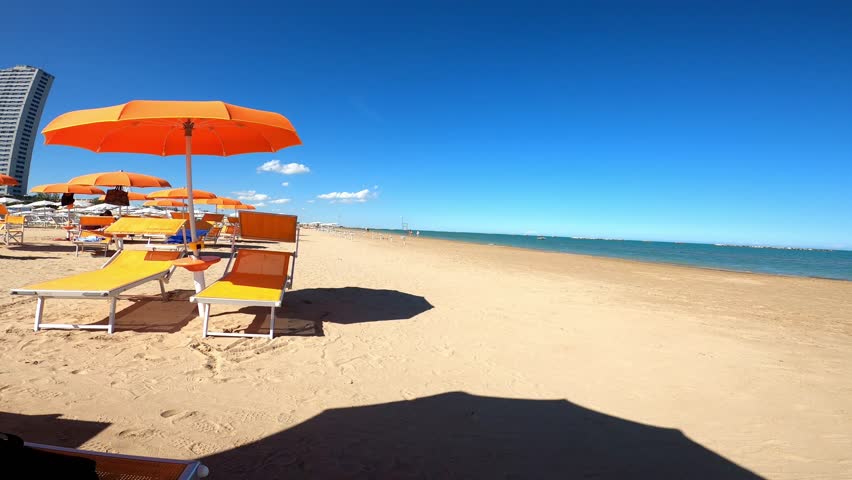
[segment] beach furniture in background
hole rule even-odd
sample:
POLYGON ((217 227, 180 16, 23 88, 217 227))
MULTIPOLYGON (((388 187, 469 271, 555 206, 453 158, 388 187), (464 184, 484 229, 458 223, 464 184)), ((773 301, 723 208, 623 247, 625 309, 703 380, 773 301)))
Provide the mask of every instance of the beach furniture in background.
POLYGON ((293 252, 288 252, 248 249, 237 249, 235 243, 223 277, 191 298, 189 300, 203 306, 203 336, 249 337, 274 338, 274 327, 276 308, 281 306, 285 291, 291 288, 298 251, 299 230, 297 216, 245 211, 240 213, 241 239, 248 239, 294 243, 293 252), (217 332, 209 332, 210 309, 212 304, 270 307, 269 334, 217 332), (228 270, 233 262, 233 269, 228 270))
POLYGON ((24 241, 25 221, 25 216, 20 216, 6 215, 2 227, 3 227, 2 234, 5 245, 15 244, 15 243, 23 245, 24 241))
MULTIPOLYGON (((129 250, 121 249, 110 258, 101 269, 91 272, 87 272, 11 290, 12 295, 28 295, 37 297, 34 330, 45 329, 101 329, 113 334, 114 328, 116 303, 120 294, 127 290, 151 281, 159 281, 162 298, 166 301, 165 286, 175 268, 172 263, 183 255, 185 251, 129 250), (109 325, 49 324, 40 323, 46 298, 87 299, 106 299, 110 301, 109 325)), ((185 221, 181 220, 146 218, 122 218, 109 227, 104 233, 115 235, 135 235, 150 234, 173 235, 183 227, 185 221)))

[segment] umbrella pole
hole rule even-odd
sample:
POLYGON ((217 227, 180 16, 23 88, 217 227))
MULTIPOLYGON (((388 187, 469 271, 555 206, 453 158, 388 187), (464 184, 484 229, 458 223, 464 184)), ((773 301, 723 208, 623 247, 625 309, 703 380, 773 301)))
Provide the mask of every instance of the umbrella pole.
MULTIPOLYGON (((198 258, 200 253, 197 244, 198 239, 197 237, 196 222, 194 214, 194 206, 192 176, 191 157, 192 135, 193 123, 188 120, 184 123, 185 133, 186 169, 187 196, 189 214, 190 232, 190 237, 193 245, 192 252, 193 257, 198 258)), ((193 271, 193 277, 196 294, 200 292, 205 288, 205 282, 204 271, 193 271)), ((199 315, 203 317, 204 313, 203 305, 199 303, 198 306, 199 315)))

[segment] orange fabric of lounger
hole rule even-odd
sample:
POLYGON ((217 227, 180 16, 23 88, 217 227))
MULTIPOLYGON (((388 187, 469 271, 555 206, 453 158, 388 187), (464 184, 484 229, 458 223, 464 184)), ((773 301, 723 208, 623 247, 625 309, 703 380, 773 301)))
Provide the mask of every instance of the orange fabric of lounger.
POLYGON ((123 217, 105 229, 106 233, 114 234, 153 235, 174 235, 185 225, 185 220, 177 219, 149 218, 132 218, 123 217))
POLYGON ((295 242, 296 238, 297 220, 296 216, 247 211, 241 211, 239 223, 241 227, 240 232, 241 238, 248 239, 270 240, 284 242, 295 242))
POLYGON ((164 273, 172 267, 171 262, 180 257, 181 253, 176 251, 132 251, 124 250, 108 265, 102 269, 32 285, 19 289, 26 291, 90 291, 98 292, 109 291, 159 273, 164 273))
POLYGON ((286 279, 291 253, 287 252, 274 252, 255 250, 239 250, 233 271, 226 276, 198 294, 195 298, 217 298, 266 302, 279 302, 286 279))
POLYGON ((114 218, 110 216, 79 216, 79 223, 81 227, 102 227, 110 225, 115 222, 114 218))

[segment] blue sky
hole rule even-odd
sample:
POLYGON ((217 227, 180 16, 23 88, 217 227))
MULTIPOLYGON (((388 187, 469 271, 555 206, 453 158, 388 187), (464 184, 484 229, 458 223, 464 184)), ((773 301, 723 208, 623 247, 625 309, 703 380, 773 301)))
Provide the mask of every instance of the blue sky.
MULTIPOLYGON (((31 64, 56 75, 41 126, 63 112, 145 99, 219 100, 282 113, 293 122, 305 144, 275 153, 222 158, 195 157, 195 186, 225 195, 249 191, 290 202, 265 207, 299 215, 301 219, 380 227, 398 227, 401 216, 418 229, 616 237, 636 239, 720 242, 852 248, 852 28, 852 5, 848 2, 421 2, 291 2, 251 3, 133 2, 81 2, 69 10, 67 3, 46 1, 31 9, 24 1, 4 6, 4 29, 0 31, 0 65, 31 64), (311 172, 291 175, 256 171, 271 160, 306 165, 311 172), (322 199, 319 194, 363 192, 363 202, 322 199)), ((177 186, 184 182, 181 158, 94 153, 66 147, 38 145, 34 153, 30 185, 62 181, 79 174, 118 168, 164 176, 177 186)))

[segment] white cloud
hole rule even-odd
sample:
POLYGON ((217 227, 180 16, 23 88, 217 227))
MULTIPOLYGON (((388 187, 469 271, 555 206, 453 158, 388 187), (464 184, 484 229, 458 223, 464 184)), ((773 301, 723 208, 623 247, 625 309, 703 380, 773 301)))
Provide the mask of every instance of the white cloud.
POLYGON ((282 199, 278 199, 270 200, 269 203, 272 204, 285 204, 290 202, 292 200, 288 198, 280 198, 282 199))
POLYGON ((289 186, 289 182, 283 182, 282 181, 281 186, 286 187, 287 187, 289 186))
POLYGON ((368 189, 364 189, 357 192, 332 192, 325 194, 318 195, 317 198, 321 199, 328 200, 332 203, 362 203, 371 198, 375 198, 376 194, 368 189))
POLYGON ((254 190, 248 190, 244 191, 231 192, 236 195, 238 200, 245 201, 264 201, 270 199, 269 195, 265 194, 258 193, 254 190))
POLYGON ((379 188, 379 186, 378 185, 374 185, 373 188, 373 190, 378 190, 379 188))
POLYGON ((307 200, 307 203, 315 203, 315 200, 311 199, 313 200, 307 200))
POLYGON ((266 206, 266 203, 262 202, 258 202, 258 203, 251 204, 256 207, 262 207, 266 206))
POLYGON ((257 168, 257 173, 266 172, 277 173, 285 175, 290 175, 301 174, 310 172, 310 169, 306 165, 295 163, 283 164, 278 160, 271 160, 264 163, 264 164, 257 168))

